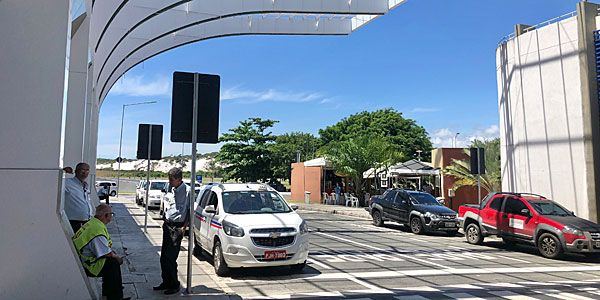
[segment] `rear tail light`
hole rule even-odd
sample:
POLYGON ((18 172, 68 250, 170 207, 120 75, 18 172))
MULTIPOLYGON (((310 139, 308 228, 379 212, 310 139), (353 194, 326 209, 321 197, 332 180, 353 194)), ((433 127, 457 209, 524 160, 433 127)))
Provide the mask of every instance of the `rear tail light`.
POLYGON ((371 196, 369 202, 373 202, 373 200, 371 196))

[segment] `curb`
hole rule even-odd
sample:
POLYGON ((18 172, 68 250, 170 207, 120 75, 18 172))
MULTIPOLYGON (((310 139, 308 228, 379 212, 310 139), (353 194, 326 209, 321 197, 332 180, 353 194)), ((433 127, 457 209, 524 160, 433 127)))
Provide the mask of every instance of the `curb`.
POLYGON ((333 209, 333 210, 317 206, 297 204, 298 206, 298 210, 314 211, 347 216, 356 217, 364 219, 369 219, 371 218, 369 214, 366 210, 362 209, 362 211, 360 210, 339 210, 333 209))

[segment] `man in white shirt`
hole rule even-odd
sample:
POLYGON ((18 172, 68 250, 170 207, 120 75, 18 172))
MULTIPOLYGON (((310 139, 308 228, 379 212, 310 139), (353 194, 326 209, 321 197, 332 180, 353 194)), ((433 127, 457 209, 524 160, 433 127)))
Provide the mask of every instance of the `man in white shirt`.
POLYGON ((177 276, 177 258, 179 254, 182 239, 189 220, 189 215, 188 206, 191 190, 189 186, 183 183, 182 178, 182 171, 178 168, 172 168, 168 173, 169 182, 170 186, 174 188, 174 201, 166 211, 163 226, 163 236, 160 259, 162 282, 160 285, 152 287, 155 290, 164 290, 167 295, 179 292, 180 288, 180 283, 177 276))
POLYGON ((70 222, 73 232, 77 232, 79 228, 93 217, 93 213, 89 198, 90 189, 88 185, 85 181, 89 174, 89 164, 82 162, 77 165, 75 171, 75 177, 71 178, 65 179, 65 185, 64 210, 70 222))

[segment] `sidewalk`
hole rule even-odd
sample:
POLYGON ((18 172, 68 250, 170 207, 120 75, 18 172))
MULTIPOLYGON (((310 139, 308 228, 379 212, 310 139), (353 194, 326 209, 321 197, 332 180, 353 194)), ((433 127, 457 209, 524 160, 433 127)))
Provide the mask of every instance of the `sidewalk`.
POLYGON ((115 214, 112 221, 107 226, 109 234, 113 242, 113 250, 120 256, 124 256, 124 262, 121 268, 124 290, 124 297, 130 297, 134 299, 177 299, 181 298, 190 299, 242 299, 236 295, 212 272, 208 273, 202 270, 212 270, 212 266, 205 256, 193 256, 192 296, 183 296, 187 280, 188 241, 185 237, 182 242, 182 247, 178 260, 178 275, 182 286, 181 294, 166 295, 158 291, 153 291, 152 287, 161 283, 161 274, 159 258, 162 240, 162 220, 152 220, 152 214, 148 214, 147 233, 144 232, 144 212, 143 207, 138 206, 132 201, 124 197, 116 198, 111 197, 110 204, 115 214))
POLYGON ((309 204, 299 203, 293 203, 298 206, 298 210, 313 211, 322 212, 341 215, 361 218, 366 219, 371 219, 370 214, 366 211, 364 207, 348 207, 340 205, 309 204))

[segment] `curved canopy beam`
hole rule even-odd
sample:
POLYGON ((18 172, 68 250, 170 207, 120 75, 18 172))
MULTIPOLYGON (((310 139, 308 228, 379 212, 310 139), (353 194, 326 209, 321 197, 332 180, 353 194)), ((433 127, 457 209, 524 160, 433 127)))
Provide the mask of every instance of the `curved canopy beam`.
POLYGON ((348 34, 407 0, 226 0, 104 0, 95 2, 92 11, 90 38, 90 49, 93 66, 93 80, 97 99, 101 102, 114 82, 127 70, 146 59, 157 54, 192 41, 180 42, 183 36, 192 37, 196 41, 222 36, 256 34, 315 34, 319 35, 336 34, 348 34), (323 23, 343 23, 344 32, 333 28, 337 26, 324 25, 321 30, 308 30, 312 25, 301 25, 301 23, 317 24, 316 29, 323 23), (283 29, 287 27, 284 17, 296 24, 288 33, 283 29), (246 31, 239 29, 240 20, 245 18, 249 25, 246 31), (272 25, 252 26, 253 22, 257 24, 273 24, 277 28, 269 28, 272 25), (228 33, 222 26, 231 27, 228 33), (233 19, 229 22, 221 21, 225 19, 233 19), (261 32, 261 27, 269 29, 261 32), (141 53, 153 53, 149 55, 141 55, 141 53), (256 20, 269 20, 264 22, 256 20))
POLYGON ((196 26, 187 28, 175 34, 167 35, 153 41, 122 60, 110 75, 108 80, 97 87, 98 97, 101 103, 112 86, 123 74, 136 65, 156 55, 174 48, 191 43, 219 37, 246 35, 346 35, 351 33, 352 19, 326 19, 304 18, 283 18, 255 16, 238 16, 200 24, 196 26))

